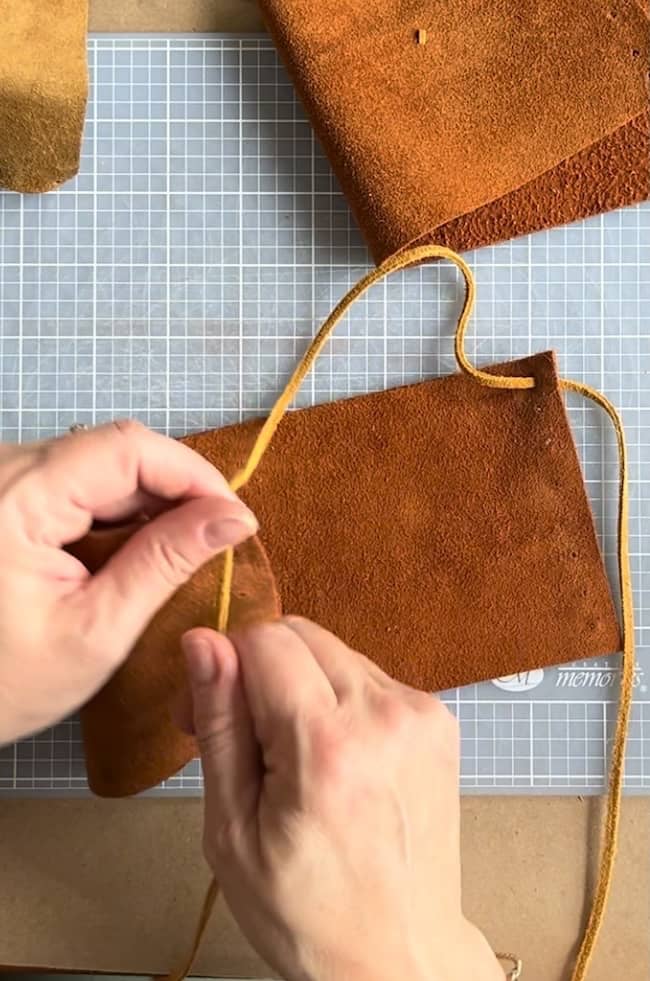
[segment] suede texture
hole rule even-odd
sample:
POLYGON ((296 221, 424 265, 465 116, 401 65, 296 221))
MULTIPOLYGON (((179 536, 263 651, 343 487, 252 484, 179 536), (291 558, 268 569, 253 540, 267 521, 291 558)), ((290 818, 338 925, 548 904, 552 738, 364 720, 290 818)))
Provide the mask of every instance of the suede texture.
POLYGON ((78 169, 88 87, 86 56, 86 40, 88 13, 86 0, 0 0, 0 182, 0 186, 16 191, 30 193, 49 191, 75 175, 78 169))
MULTIPOLYGON (((620 632, 552 354, 546 353, 492 369, 500 374, 534 376, 536 387, 519 391, 490 389, 461 374, 292 412, 284 418, 255 474, 241 494, 259 517, 264 548, 256 538, 236 551, 231 622, 233 629, 279 616, 280 609, 312 618, 373 659, 388 673, 418 688, 437 691, 534 668, 611 653, 620 649, 620 632)), ((90 789, 103 796, 124 796, 148 789, 173 774, 197 753, 194 740, 178 731, 170 717, 170 706, 185 684, 179 637, 193 625, 214 625, 222 560, 218 558, 204 568, 155 616, 125 664, 81 712, 90 789)), ((254 420, 182 439, 231 478, 244 464, 263 420, 254 420)), ((95 531, 70 549, 93 572, 139 527, 95 531)))
POLYGON ((436 242, 461 251, 641 201, 650 195, 650 155, 647 76, 650 38, 647 17, 635 0, 595 0, 570 5, 561 0, 524 0, 520 3, 446 0, 442 6, 419 0, 396 4, 388 0, 322 0, 260 0, 268 26, 372 252, 378 262, 410 244, 436 242), (427 30, 427 44, 417 44, 417 29, 427 30))
POLYGON ((590 217, 647 200, 650 196, 650 113, 645 112, 600 141, 561 163, 546 173, 492 203, 460 217, 423 236, 419 244, 435 243, 442 244, 461 252, 590 217))
MULTIPOLYGON (((155 786, 175 773, 198 754, 195 740, 178 729, 169 713, 171 707, 186 685, 180 638, 185 631, 196 626, 213 626, 223 560, 218 557, 203 567, 155 616, 125 663, 80 713, 89 786, 95 794, 106 797, 121 797, 138 793, 155 786)), ((258 539, 254 538, 237 549, 232 595, 231 622, 233 629, 276 618, 280 613, 279 597, 265 551, 258 539)), ((127 527, 93 532, 70 549, 91 571, 97 571, 139 526, 135 524, 127 527)))
MULTIPOLYGON (((242 496, 256 513, 285 612, 306 616, 324 625, 400 680, 422 689, 441 690, 544 666, 611 653, 620 649, 620 632, 552 356, 543 354, 499 368, 500 373, 535 376, 535 389, 514 391, 488 389, 463 374, 293 412, 285 418, 242 496)), ((243 466, 261 422, 253 421, 183 439, 230 477, 243 466)))

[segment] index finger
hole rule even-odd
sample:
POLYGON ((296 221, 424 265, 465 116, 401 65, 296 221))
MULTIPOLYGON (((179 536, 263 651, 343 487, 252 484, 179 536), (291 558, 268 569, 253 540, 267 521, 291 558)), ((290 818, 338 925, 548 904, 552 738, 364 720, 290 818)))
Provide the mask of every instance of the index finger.
POLYGON ((70 543, 85 534, 94 519, 119 509, 120 504, 140 492, 170 501, 215 496, 234 498, 225 478, 206 460, 182 443, 152 431, 137 423, 128 421, 112 423, 93 430, 81 431, 53 442, 42 451, 35 466, 21 482, 19 509, 28 520, 30 537, 36 537, 43 543, 60 545, 70 543))

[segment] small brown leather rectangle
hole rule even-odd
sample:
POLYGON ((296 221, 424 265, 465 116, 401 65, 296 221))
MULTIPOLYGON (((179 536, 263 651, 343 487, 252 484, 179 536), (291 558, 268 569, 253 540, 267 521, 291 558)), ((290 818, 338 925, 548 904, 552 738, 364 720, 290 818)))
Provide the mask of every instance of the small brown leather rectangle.
MULTIPOLYGON (((503 373, 536 377, 535 389, 512 391, 489 389, 462 374, 293 412, 283 420, 253 479, 241 494, 260 519, 260 535, 269 556, 285 612, 305 615, 323 624, 401 680, 425 689, 439 690, 547 665, 612 653, 620 648, 620 633, 552 355, 542 354, 499 368, 503 373)), ((262 421, 254 421, 185 438, 186 442, 231 477, 243 464, 262 421)))
POLYGON ((436 242, 461 251, 638 202, 650 196, 650 141, 647 76, 650 53, 650 32, 646 15, 635 0, 600 0, 570 4, 562 0, 495 0, 449 0, 433 5, 425 0, 397 4, 389 0, 326 0, 316 5, 309 0, 261 0, 262 13, 371 250, 378 262, 410 244, 436 242), (420 30, 428 32, 426 46, 416 42, 420 30))

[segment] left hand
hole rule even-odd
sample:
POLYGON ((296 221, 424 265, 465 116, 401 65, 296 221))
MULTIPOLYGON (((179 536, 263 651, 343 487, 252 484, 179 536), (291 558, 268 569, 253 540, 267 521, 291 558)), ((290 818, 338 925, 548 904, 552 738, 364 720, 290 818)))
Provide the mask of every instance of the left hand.
POLYGON ((182 444, 131 422, 117 423, 36 444, 0 446, 0 746, 61 720, 91 697, 124 660, 150 619, 172 594, 215 554, 250 537, 257 530, 257 521, 211 464, 182 444), (144 514, 151 517, 94 577, 63 547, 84 537, 95 521, 120 522, 144 514))

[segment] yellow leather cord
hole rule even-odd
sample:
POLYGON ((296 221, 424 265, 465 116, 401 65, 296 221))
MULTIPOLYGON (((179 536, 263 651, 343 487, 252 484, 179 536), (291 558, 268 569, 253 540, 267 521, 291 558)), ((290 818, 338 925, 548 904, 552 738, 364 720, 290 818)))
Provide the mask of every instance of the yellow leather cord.
POLYGON ((213 878, 210 883, 203 902, 201 912, 190 951, 182 966, 166 976, 163 981, 183 981, 190 973, 197 955, 207 925, 219 893, 219 887, 217 881, 213 878))
MULTIPOLYGON (((607 413, 615 429, 619 455, 618 558, 624 640, 619 708, 611 756, 609 786, 603 832, 599 874, 591 911, 572 976, 572 981, 584 981, 603 922, 615 863, 622 797, 625 753, 634 682, 634 620, 629 548, 629 496, 626 445, 622 421, 615 407, 598 391, 580 382, 562 379, 559 384, 563 390, 575 392, 596 403, 607 413)), ((476 287, 473 272, 461 256, 442 246, 429 245, 414 247, 394 255, 363 277, 336 306, 318 331, 261 428, 245 465, 229 483, 236 493, 248 483, 264 455, 280 422, 333 331, 355 301, 375 284, 393 272, 431 260, 448 260, 461 271, 465 283, 465 296, 455 335, 455 356, 461 370, 481 385, 507 390, 531 389, 535 386, 534 378, 502 376, 484 372, 472 365, 465 353, 465 339, 476 296, 476 287)), ((234 557, 230 549, 225 555, 221 590, 218 602, 218 629, 223 632, 228 626, 234 557)), ((201 932, 207 921, 204 908, 188 971, 199 944, 201 932)), ((206 906, 214 903, 217 888, 214 882, 206 899, 206 906)), ((171 981, 179 981, 185 974, 170 975, 171 981)))
POLYGON ((618 411, 602 393, 580 382, 564 379, 560 382, 563 389, 578 393, 600 406, 611 419, 617 437, 619 468, 618 544, 617 548, 623 634, 622 667, 618 711, 611 753, 608 790, 603 830, 598 878, 588 921, 571 978, 575 981, 583 981, 586 977, 604 919, 614 871, 618 842, 623 788, 626 745, 634 692, 635 662, 634 607, 629 544, 629 487, 626 443, 622 421, 618 411))
MULTIPOLYGON (((618 539, 617 551, 623 634, 622 666, 618 712, 611 754, 608 790, 602 840, 598 878, 588 921, 570 981, 585 981, 603 922, 612 882, 617 850, 624 777, 625 754, 633 697, 635 669, 634 607, 629 544, 629 488, 626 441, 621 416, 612 403, 599 391, 581 382, 568 379, 560 379, 560 388, 577 393, 597 404, 610 418, 617 438, 619 469, 618 539)), ((471 272, 461 259, 457 264, 463 273, 466 284, 466 297, 455 339, 455 354, 461 369, 481 384, 494 388, 511 389, 525 389, 535 387, 534 378, 515 378, 490 374, 475 368, 467 359, 464 349, 464 341, 474 299, 475 288, 471 272)))
MULTIPOLYGON (((418 265, 427 260, 438 259, 449 259, 463 272, 467 289, 465 300, 458 327, 464 336, 475 299, 475 285, 472 272, 463 259, 451 250, 438 246, 421 246, 409 249, 390 257, 356 283, 334 308, 311 342, 305 354, 297 366, 260 430, 244 468, 230 482, 231 489, 237 492, 245 486, 253 475, 269 445, 278 426, 302 384, 335 328, 353 304, 375 284, 392 273, 409 266, 418 265)), ((233 573, 233 552, 229 549, 225 554, 222 580, 218 608, 217 624, 220 631, 227 629, 233 573)))

